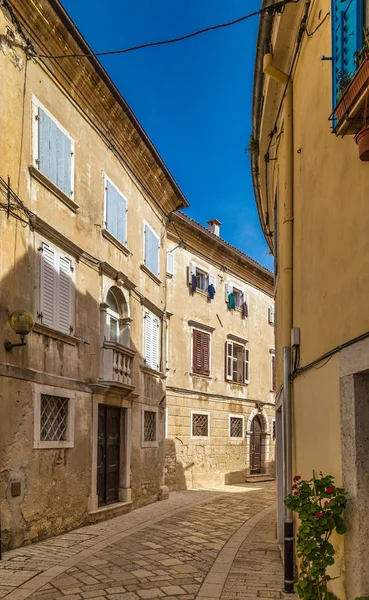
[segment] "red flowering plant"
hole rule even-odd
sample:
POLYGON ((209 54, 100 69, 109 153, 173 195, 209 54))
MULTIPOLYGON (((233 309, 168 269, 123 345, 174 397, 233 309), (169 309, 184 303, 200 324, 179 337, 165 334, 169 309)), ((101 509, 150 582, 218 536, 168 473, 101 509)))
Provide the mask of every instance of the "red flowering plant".
POLYGON ((331 600, 337 597, 328 590, 328 585, 332 578, 327 572, 328 567, 333 565, 335 552, 333 545, 328 541, 333 532, 344 534, 346 529, 342 515, 348 500, 347 493, 344 489, 335 487, 333 476, 323 476, 322 472, 318 478, 314 472, 312 480, 304 480, 299 476, 294 477, 292 492, 285 499, 286 506, 298 515, 300 522, 297 537, 297 555, 300 559, 299 568, 299 576, 295 586, 299 597, 305 600, 331 600))

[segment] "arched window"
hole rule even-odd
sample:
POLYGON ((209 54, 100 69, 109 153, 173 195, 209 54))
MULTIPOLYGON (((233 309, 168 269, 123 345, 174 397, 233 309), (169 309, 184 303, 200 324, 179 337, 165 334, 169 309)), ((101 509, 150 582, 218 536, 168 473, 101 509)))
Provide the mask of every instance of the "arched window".
POLYGON ((107 295, 107 299, 106 303, 108 304, 109 308, 107 308, 107 330, 109 338, 108 339, 113 342, 119 342, 119 327, 120 311, 119 304, 112 290, 110 289, 107 295))

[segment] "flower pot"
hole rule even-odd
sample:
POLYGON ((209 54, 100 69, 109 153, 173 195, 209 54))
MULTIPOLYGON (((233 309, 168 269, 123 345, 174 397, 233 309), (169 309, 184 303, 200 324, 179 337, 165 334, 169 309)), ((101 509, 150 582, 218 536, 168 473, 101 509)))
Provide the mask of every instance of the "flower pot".
POLYGON ((355 101, 368 83, 369 79, 369 59, 366 57, 343 94, 339 102, 334 111, 338 122, 339 122, 350 109, 355 101))
POLYGON ((355 140, 358 145, 360 160, 365 162, 369 162, 369 125, 360 131, 355 137, 355 140))

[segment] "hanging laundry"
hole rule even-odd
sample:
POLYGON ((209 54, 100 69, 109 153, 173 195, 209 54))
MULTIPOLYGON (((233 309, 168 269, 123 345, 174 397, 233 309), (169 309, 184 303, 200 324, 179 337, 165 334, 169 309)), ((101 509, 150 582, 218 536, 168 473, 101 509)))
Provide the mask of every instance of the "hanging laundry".
POLYGON ((249 316, 248 311, 248 306, 246 300, 242 305, 241 309, 242 311, 242 318, 247 318, 249 316))
POLYGON ((235 309, 236 307, 235 295, 232 293, 231 292, 228 296, 228 308, 231 309, 235 309))
POLYGON ((192 274, 191 280, 191 284, 192 292, 196 292, 197 286, 197 282, 196 275, 194 274, 192 274))
POLYGON ((208 292, 210 300, 213 300, 215 295, 215 288, 213 284, 210 284, 208 287, 208 292))

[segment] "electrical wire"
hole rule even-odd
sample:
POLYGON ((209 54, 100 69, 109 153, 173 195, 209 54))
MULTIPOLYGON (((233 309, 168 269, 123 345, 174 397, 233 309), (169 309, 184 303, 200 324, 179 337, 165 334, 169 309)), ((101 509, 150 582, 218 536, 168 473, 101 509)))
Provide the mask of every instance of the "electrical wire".
POLYGON ((306 28, 306 33, 309 38, 311 38, 318 30, 324 23, 330 15, 330 12, 328 12, 322 20, 315 28, 312 32, 309 32, 307 25, 306 28))
POLYGON ((71 58, 94 57, 123 54, 142 49, 175 43, 189 39, 203 34, 212 31, 232 26, 256 16, 260 15, 266 12, 270 14, 283 11, 286 4, 299 2, 299 0, 279 0, 273 4, 248 14, 242 16, 234 20, 227 22, 207 27, 185 35, 170 39, 136 45, 128 48, 109 51, 82 53, 76 53, 52 56, 50 55, 38 54, 38 58, 58 59, 71 58))

